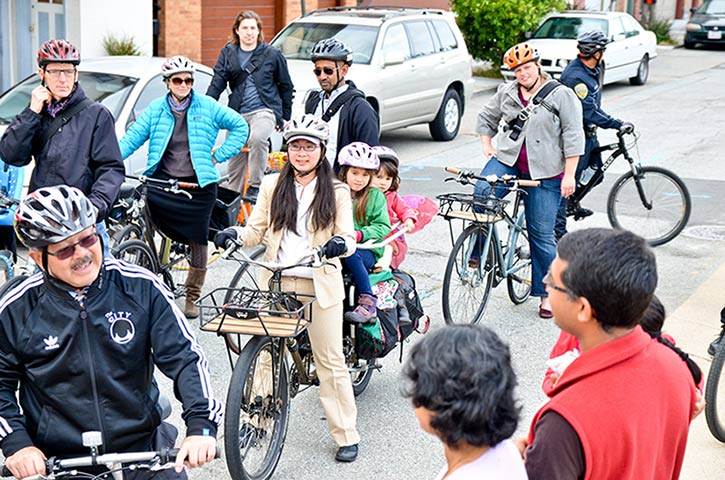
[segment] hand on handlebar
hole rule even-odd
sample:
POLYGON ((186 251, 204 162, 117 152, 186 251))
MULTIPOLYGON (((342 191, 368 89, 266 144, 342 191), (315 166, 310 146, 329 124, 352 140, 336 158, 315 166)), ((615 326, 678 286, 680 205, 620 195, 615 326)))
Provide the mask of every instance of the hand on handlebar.
POLYGON ((622 126, 619 128, 619 132, 623 134, 630 134, 634 132, 634 125, 630 122, 623 122, 622 126))
POLYGON ((5 465, 12 473, 15 477, 20 479, 30 477, 34 475, 46 475, 46 457, 39 449, 33 446, 29 446, 21 449, 6 459, 5 465))
POLYGON ((185 438, 180 447, 179 452, 176 458, 175 467, 176 472, 179 473, 183 470, 184 466, 191 468, 200 467, 214 459, 216 455, 216 447, 217 443, 215 438, 210 436, 193 435, 185 438))
POLYGON ((233 227, 229 227, 215 234, 213 242, 217 248, 227 248, 230 246, 230 242, 234 243, 239 241, 238 234, 237 230, 233 227))
POLYGON ((340 256, 347 252, 347 246, 346 242, 344 238, 336 235, 331 238, 321 249, 321 256, 330 259, 340 256))

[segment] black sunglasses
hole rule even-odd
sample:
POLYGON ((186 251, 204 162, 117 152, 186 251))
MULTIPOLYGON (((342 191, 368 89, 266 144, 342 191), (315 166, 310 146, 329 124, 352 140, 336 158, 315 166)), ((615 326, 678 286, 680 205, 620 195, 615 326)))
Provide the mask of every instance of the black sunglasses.
POLYGON ((312 71, 316 76, 320 76, 323 72, 327 75, 331 75, 337 70, 330 67, 325 67, 321 69, 320 68, 316 68, 312 71))
POLYGON ((176 86, 181 86, 183 82, 184 83, 188 86, 192 86, 194 83, 194 78, 192 77, 187 78, 183 79, 177 77, 171 78, 171 82, 176 86))
POLYGON ((89 235, 82 238, 77 242, 71 245, 69 245, 55 252, 51 252, 46 249, 46 252, 50 255, 55 257, 59 260, 65 260, 72 257, 74 254, 77 246, 79 245, 85 249, 88 249, 95 245, 98 241, 98 234, 95 232, 89 235))

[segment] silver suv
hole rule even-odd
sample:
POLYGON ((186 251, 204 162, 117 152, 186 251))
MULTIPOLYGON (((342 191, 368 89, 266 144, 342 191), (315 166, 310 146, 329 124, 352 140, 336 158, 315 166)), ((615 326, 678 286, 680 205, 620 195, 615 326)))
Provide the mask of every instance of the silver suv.
POLYGON ((381 132, 426 122, 434 140, 449 141, 457 135, 466 102, 473 92, 472 61, 452 13, 433 9, 393 9, 362 7, 338 7, 313 11, 291 22, 270 42, 286 56, 296 92, 293 107, 293 114, 302 112, 304 100, 311 90, 320 90, 308 55, 318 40, 335 37, 348 45, 354 51, 353 64, 347 76, 362 91, 380 116, 381 132))

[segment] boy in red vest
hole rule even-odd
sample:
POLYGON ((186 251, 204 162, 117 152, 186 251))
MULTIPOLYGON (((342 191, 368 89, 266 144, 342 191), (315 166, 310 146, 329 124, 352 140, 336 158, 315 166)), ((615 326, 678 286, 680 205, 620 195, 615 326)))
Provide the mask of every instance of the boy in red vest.
POLYGON ((638 324, 651 299, 657 283, 655 256, 643 239, 627 231, 604 229, 589 229, 572 232, 561 239, 557 246, 557 254, 544 281, 552 306, 555 322, 560 328, 578 339, 582 354, 566 368, 550 392, 550 400, 535 415, 528 437, 525 464, 530 479, 607 479, 640 478, 677 479, 680 471, 696 397, 695 384, 686 364, 671 348, 652 339, 638 324))

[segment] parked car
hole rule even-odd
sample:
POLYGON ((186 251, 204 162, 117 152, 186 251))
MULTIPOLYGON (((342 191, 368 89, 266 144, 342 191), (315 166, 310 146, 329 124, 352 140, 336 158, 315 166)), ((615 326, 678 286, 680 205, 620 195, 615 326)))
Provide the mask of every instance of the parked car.
POLYGON ((694 48, 696 44, 713 45, 725 45, 725 37, 723 34, 725 31, 725 0, 705 0, 700 7, 691 9, 691 17, 686 26, 686 33, 684 41, 684 47, 688 49, 694 48))
POLYGON ((436 140, 449 141, 457 135, 465 106, 473 91, 472 60, 452 13, 433 9, 393 9, 365 7, 338 7, 313 11, 291 22, 270 43, 281 50, 287 61, 296 92, 293 104, 293 113, 301 113, 309 91, 319 90, 309 55, 311 50, 318 40, 334 37, 346 43, 354 52, 353 64, 347 77, 366 94, 367 99, 379 114, 381 131, 385 131, 428 122, 431 135, 436 140))
MULTIPOLYGON (((543 69, 555 78, 559 78, 564 69, 578 54, 576 38, 582 33, 597 30, 603 32, 611 41, 604 54, 602 63, 603 77, 600 81, 603 85, 627 79, 633 85, 642 85, 646 83, 649 73, 649 62, 657 56, 657 43, 655 33, 645 30, 631 15, 621 12, 567 11, 547 16, 527 42, 537 48, 540 54, 543 69)), ((514 80, 514 73, 505 66, 501 66, 501 72, 505 79, 514 80)))
MULTIPOLYGON (((120 138, 151 101, 163 95, 167 89, 161 77, 161 67, 166 59, 157 57, 129 57, 115 56, 90 59, 83 59, 78 67, 80 84, 88 97, 105 105, 115 118, 116 135, 120 138)), ((31 93, 41 82, 37 74, 33 74, 11 88, 0 97, 0 137, 13 118, 29 105, 31 93)), ((147 144, 125 160, 127 174, 139 174, 146 165, 147 144)), ((213 74, 212 69, 200 64, 195 64, 196 70, 194 88, 196 92, 205 93, 213 74)), ((222 104, 227 105, 227 91, 219 99, 222 104)), ((226 172, 226 167, 223 162, 219 167, 223 176, 226 172)), ((29 170, 25 176, 25 183, 29 184, 30 174, 29 170)), ((219 136, 218 143, 225 137, 219 136)))

